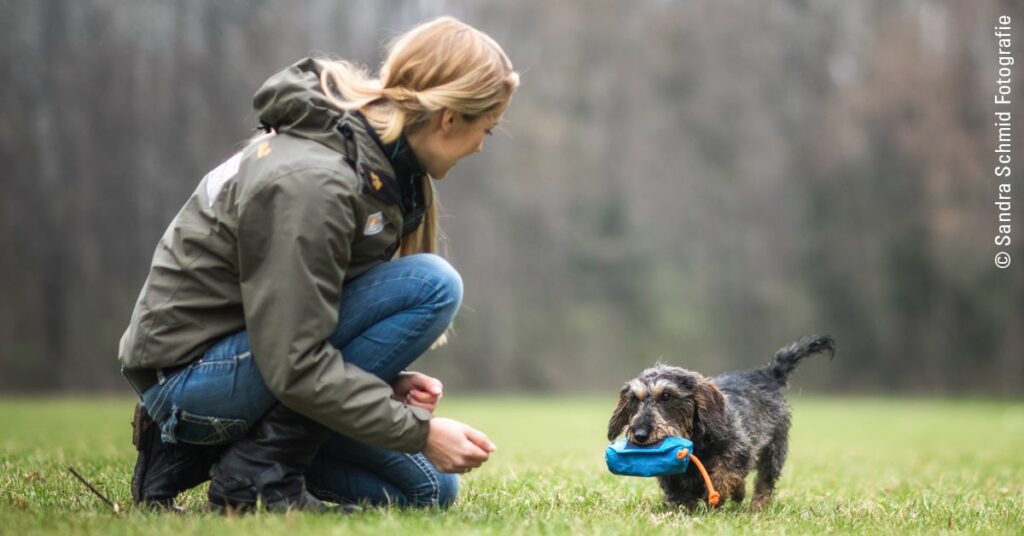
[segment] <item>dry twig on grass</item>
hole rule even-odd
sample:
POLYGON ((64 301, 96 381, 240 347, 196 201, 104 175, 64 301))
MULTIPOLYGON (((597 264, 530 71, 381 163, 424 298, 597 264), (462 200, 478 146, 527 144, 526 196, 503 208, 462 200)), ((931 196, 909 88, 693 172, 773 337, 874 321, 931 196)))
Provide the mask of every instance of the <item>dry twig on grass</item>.
POLYGON ((71 466, 67 466, 68 471, 74 476, 94 494, 109 506, 115 515, 120 514, 121 510, 119 504, 111 500, 102 493, 82 476, 71 466))

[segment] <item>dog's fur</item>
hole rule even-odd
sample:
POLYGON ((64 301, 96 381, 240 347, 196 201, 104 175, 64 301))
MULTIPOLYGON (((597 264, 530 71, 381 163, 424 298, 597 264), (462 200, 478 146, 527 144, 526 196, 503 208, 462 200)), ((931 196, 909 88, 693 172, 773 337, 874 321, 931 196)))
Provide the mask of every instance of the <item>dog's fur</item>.
MULTIPOLYGON (((613 440, 624 432, 629 440, 638 444, 652 444, 668 436, 683 436, 693 441, 695 453, 706 466, 716 490, 724 497, 741 503, 745 495, 745 476, 756 466, 757 473, 751 507, 759 510, 770 501, 787 454, 790 410, 782 395, 789 375, 804 357, 825 351, 834 356, 835 344, 830 336, 808 336, 777 351, 766 367, 757 370, 730 372, 710 378, 682 368, 658 364, 625 384, 609 422, 608 439, 613 440)), ((668 502, 692 509, 707 495, 705 484, 692 463, 685 473, 657 477, 668 502)))

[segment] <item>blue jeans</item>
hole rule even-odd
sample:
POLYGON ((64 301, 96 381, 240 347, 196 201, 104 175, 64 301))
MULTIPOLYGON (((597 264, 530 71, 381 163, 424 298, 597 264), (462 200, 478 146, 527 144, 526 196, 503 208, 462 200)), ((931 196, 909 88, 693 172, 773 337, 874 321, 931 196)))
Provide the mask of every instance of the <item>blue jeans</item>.
MULTIPOLYGON (((423 353, 448 328, 462 301, 462 283, 459 274, 442 258, 429 254, 418 254, 386 262, 344 284, 338 325, 327 341, 341 350, 344 359, 389 382, 423 353)), ((276 403, 253 359, 246 331, 223 338, 207 350, 200 359, 170 374, 158 373, 159 383, 143 393, 142 401, 150 415, 161 428, 163 441, 214 445, 235 442, 276 403)), ((306 475, 309 490, 322 499, 337 502, 363 502, 409 506, 449 506, 455 499, 458 487, 456 475, 441 473, 421 453, 409 454, 373 447, 332 432, 306 475)))

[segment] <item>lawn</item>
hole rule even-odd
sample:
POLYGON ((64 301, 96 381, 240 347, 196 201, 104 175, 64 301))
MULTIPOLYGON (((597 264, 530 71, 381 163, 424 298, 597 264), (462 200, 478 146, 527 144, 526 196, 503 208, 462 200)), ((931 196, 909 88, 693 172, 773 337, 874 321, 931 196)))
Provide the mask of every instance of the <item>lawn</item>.
POLYGON ((756 514, 732 503, 716 511, 681 512, 664 505, 654 480, 611 476, 603 466, 604 431, 614 397, 450 397, 443 402, 439 414, 463 420, 487 432, 500 448, 490 463, 463 479, 459 502, 449 511, 372 510, 348 517, 294 514, 224 518, 202 512, 205 489, 195 489, 183 498, 192 513, 184 516, 126 509, 117 517, 68 474, 63 465, 71 463, 120 504, 130 504, 128 483, 135 452, 130 445, 130 399, 0 399, 0 533, 207 534, 303 533, 416 535, 433 533, 518 534, 848 533, 1024 533, 1024 403, 858 398, 793 397, 794 419, 789 458, 773 505, 756 514))

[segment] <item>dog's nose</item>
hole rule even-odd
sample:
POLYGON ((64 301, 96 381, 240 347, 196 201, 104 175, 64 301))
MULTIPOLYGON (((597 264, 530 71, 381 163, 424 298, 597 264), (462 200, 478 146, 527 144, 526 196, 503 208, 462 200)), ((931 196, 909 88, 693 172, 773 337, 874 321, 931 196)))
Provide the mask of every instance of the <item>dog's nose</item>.
POLYGON ((645 426, 634 428, 633 433, 634 439, 639 443, 645 443, 648 439, 650 435, 650 429, 645 426))

